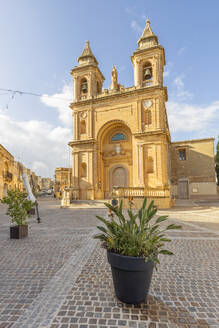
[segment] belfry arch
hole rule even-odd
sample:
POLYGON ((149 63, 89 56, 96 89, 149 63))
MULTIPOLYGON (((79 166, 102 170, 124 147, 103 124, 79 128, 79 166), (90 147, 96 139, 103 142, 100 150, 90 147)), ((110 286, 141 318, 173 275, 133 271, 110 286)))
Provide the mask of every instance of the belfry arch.
POLYGON ((132 133, 130 129, 123 121, 117 120, 113 120, 103 125, 98 134, 97 141, 97 159, 98 167, 97 172, 98 188, 103 198, 110 198, 112 193, 113 186, 124 187, 132 185, 132 133))

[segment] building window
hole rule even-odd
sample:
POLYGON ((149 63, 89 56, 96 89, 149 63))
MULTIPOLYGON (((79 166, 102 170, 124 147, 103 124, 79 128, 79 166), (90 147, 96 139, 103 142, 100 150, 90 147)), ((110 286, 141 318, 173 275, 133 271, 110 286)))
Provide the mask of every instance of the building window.
POLYGON ((80 164, 80 177, 87 177, 87 164, 83 162, 80 164))
POLYGON ((186 160, 186 150, 185 149, 181 149, 180 151, 179 149, 179 160, 183 161, 186 160))
POLYGON ((88 84, 86 79, 85 78, 81 80, 81 92, 82 94, 86 94, 88 91, 88 84))
POLYGON ((122 133, 117 133, 113 135, 112 140, 113 141, 122 141, 126 140, 126 136, 122 133))
POLYGON ((149 156, 147 159, 147 165, 146 169, 147 173, 154 173, 154 162, 153 158, 149 156))
POLYGON ((85 120, 81 120, 80 123, 80 134, 85 134, 86 132, 86 124, 85 120))
POLYGON ((151 63, 147 62, 143 67, 143 81, 147 81, 151 79, 152 79, 152 67, 151 63))
POLYGON ((152 115, 151 110, 146 110, 144 114, 144 117, 145 125, 150 125, 152 122, 152 115))

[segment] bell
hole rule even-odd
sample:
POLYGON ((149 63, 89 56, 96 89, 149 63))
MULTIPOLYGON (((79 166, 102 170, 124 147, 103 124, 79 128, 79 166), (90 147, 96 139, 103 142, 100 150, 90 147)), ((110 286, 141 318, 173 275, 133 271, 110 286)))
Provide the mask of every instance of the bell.
POLYGON ((83 82, 85 83, 82 83, 82 90, 85 94, 87 91, 87 82, 83 82))
POLYGON ((146 79, 150 79, 151 77, 151 72, 149 68, 146 68, 144 73, 144 77, 145 81, 146 79))

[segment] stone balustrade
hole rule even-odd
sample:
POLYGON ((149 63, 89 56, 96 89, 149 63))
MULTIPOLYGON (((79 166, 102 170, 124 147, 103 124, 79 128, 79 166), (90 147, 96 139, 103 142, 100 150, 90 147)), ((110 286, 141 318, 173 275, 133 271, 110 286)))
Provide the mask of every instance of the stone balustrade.
POLYGON ((148 197, 152 198, 163 197, 169 197, 170 195, 170 193, 168 189, 157 190, 149 189, 142 187, 113 187, 113 192, 120 197, 148 197))

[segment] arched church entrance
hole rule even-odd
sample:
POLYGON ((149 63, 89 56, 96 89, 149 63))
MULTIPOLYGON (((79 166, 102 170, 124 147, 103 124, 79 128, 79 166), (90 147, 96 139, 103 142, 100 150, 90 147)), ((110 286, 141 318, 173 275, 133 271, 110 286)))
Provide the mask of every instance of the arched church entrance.
POLYGON ((106 199, 112 197, 112 190, 114 186, 121 187, 126 187, 132 185, 132 133, 127 125, 120 121, 111 121, 102 127, 102 132, 99 137, 98 171, 98 184, 101 191, 102 196, 106 199))

